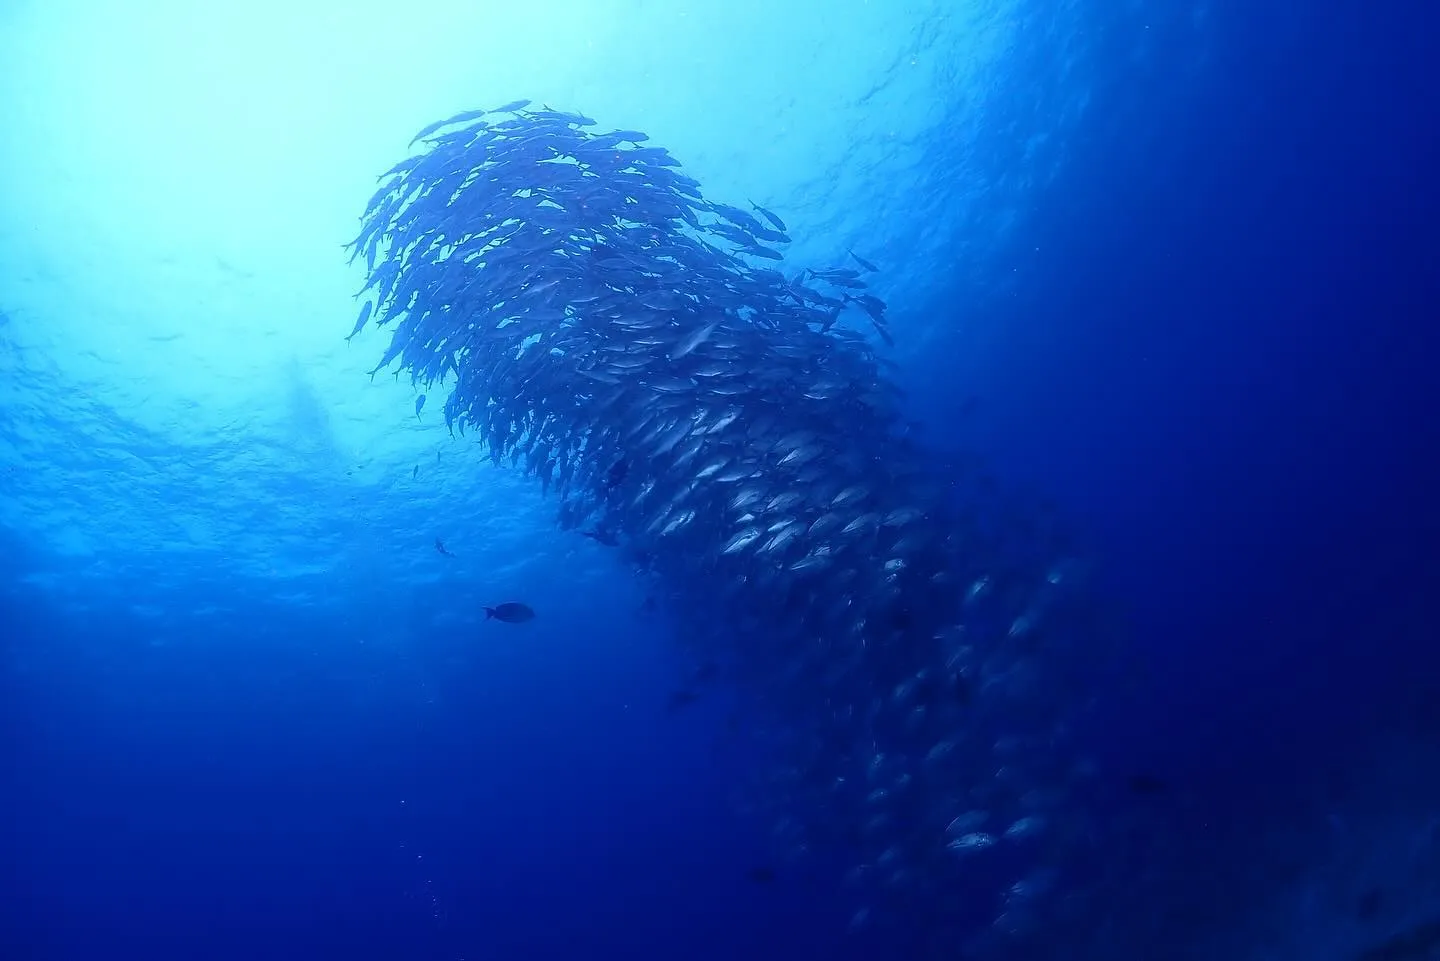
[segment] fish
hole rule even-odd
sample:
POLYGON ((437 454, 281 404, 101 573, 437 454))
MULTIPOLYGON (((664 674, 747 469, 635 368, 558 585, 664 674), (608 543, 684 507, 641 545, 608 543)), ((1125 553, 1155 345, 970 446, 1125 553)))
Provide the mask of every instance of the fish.
POLYGON ((605 477, 605 487, 611 490, 623 482, 628 473, 629 464, 626 459, 622 458, 611 465, 607 471, 605 477))
POLYGON ((1360 953, 1356 961, 1424 961, 1434 956, 1435 949, 1440 946, 1440 917, 1419 923, 1401 931, 1383 942, 1360 953))
POLYGON ((414 137, 407 146, 413 147, 415 143, 431 135, 442 127, 466 123, 483 117, 488 111, 482 110, 469 110, 457 114, 443 120, 436 121, 421 129, 414 137))
POLYGON ((536 616, 534 611, 527 605, 517 602, 505 602, 492 607, 488 606, 484 607, 487 620, 493 619, 505 623, 517 624, 533 620, 536 616))
POLYGON ((435 550, 442 555, 452 557, 456 556, 452 552, 447 549, 444 543, 440 538, 436 538, 434 542, 435 550))
POLYGON ((752 208, 763 216, 775 229, 783 234, 788 234, 788 228, 778 215, 767 209, 750 201, 752 208))
POLYGON ((555 110, 548 107, 538 110, 529 111, 530 117, 542 120, 554 120, 579 127, 593 126, 597 122, 580 114, 555 110))
POLYGON ((690 354, 707 340, 719 325, 719 321, 713 321, 703 326, 698 328, 679 342, 671 352, 669 356, 672 361, 678 360, 690 354))
POLYGON ((856 254, 853 250, 848 250, 849 255, 864 269, 870 272, 877 272, 878 268, 872 263, 856 254))
POLYGON ((507 103, 487 111, 489 113, 512 113, 522 110, 530 105, 533 101, 526 99, 518 99, 507 103))
POLYGON ((604 546, 611 547, 616 547, 620 543, 612 532, 600 528, 596 528, 591 530, 582 531, 582 536, 589 538, 604 546))
MULTIPOLYGON (((557 524, 608 548, 623 572, 642 581, 642 612, 666 614, 683 664, 701 664, 667 695, 670 713, 713 695, 726 700, 734 736, 753 739, 755 809, 767 811, 785 857, 821 850, 850 861, 864 925, 937 930, 970 923, 1007 927, 975 906, 1023 904, 1036 930, 1055 918, 1085 915, 1077 889, 1033 879, 1084 875, 1056 868, 1062 838, 1092 837, 1095 819, 1065 799, 1097 793, 1071 790, 1070 735, 1084 702, 1056 679, 1096 649, 1071 578, 1056 578, 1061 550, 997 516, 980 466, 939 464, 910 424, 887 350, 905 331, 869 282, 882 273, 851 249, 845 266, 797 259, 787 226, 775 212, 749 201, 750 211, 712 196, 675 155, 639 130, 598 131, 585 113, 517 100, 479 115, 470 110, 436 123, 381 176, 346 255, 365 264, 359 330, 372 324, 388 337, 375 368, 411 379, 418 419, 427 394, 439 392, 447 429, 491 465, 516 471, 556 508, 557 524)), ((486 619, 521 624, 535 618, 531 607, 510 601, 486 608, 486 619)), ((1133 794, 1163 792, 1132 778, 1133 794)), ((1138 863, 1136 852, 1119 852, 1114 863, 1138 863)))
POLYGON ((1167 793, 1170 789, 1169 783, 1163 779, 1144 772, 1131 775, 1126 783, 1131 793, 1139 795, 1157 795, 1167 793))
POLYGON ((362 306, 357 320, 350 334, 345 337, 345 341, 348 343, 363 330, 371 314, 373 306, 372 302, 367 300, 362 306))
POLYGON ((690 689, 683 688, 672 691, 667 700, 667 711, 673 713, 696 702, 699 698, 698 693, 690 689))
POLYGON ((1372 921, 1379 915, 1384 902, 1382 890, 1378 887, 1372 887, 1365 890, 1358 898, 1356 902, 1355 915, 1358 920, 1365 921, 1372 921))
POLYGON ((414 405, 414 412, 417 422, 420 418, 420 414, 424 407, 426 402, 426 394, 420 394, 416 399, 414 405))
POLYGON ((746 876, 750 881, 761 884, 767 884, 774 881, 777 876, 775 869, 767 865, 758 865, 748 870, 746 876))

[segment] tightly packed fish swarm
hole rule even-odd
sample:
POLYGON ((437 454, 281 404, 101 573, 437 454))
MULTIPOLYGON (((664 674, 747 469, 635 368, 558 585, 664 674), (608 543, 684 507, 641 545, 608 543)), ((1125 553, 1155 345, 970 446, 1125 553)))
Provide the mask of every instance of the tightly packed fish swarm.
MULTIPOLYGON (((1048 879, 1037 858, 1013 854, 1040 846, 1059 795, 1040 743, 1054 734, 1045 725, 1014 722, 1015 708, 1044 695, 1030 665, 1058 575, 986 568, 995 556, 975 526, 961 521, 901 428, 895 392, 868 338, 871 330, 888 342, 884 302, 865 291, 870 264, 782 272, 786 225, 773 212, 711 203, 671 156, 637 131, 589 132, 593 120, 521 102, 443 120, 416 136, 428 148, 391 168, 368 206, 354 248, 369 270, 355 335, 370 321, 395 328, 377 372, 396 364, 419 386, 450 385, 443 413, 453 432, 473 431, 495 461, 520 466, 561 499, 561 520, 643 562, 684 603, 676 616, 694 618, 707 657, 725 663, 767 710, 784 766, 769 785, 790 810, 780 834, 789 845, 849 850, 866 920, 871 902, 914 903, 994 874, 995 915, 1016 923, 1048 879)), ((956 919, 974 921, 973 902, 956 919)))

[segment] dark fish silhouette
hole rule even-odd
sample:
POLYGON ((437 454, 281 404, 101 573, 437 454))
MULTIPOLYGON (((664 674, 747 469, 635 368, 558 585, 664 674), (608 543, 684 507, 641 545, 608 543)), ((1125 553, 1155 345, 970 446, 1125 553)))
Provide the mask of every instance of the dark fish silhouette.
POLYGON ((418 421, 420 418, 420 414, 425 405, 426 399, 426 395, 422 394, 417 397, 415 404, 415 416, 418 421))
POLYGON ((699 694, 691 690, 682 688, 672 692, 667 700, 667 712, 674 713, 694 703, 699 699, 699 694))
POLYGON ((452 557, 455 556, 452 552, 447 549, 442 539, 436 538, 434 543, 436 551, 443 555, 452 557))
POLYGON ((413 479, 418 477, 418 464, 412 468, 412 479, 413 479))
POLYGON ((603 528, 598 527, 594 529, 581 532, 583 536, 593 540, 604 546, 611 547, 616 547, 620 543, 613 533, 603 528))
MULTIPOLYGON (((465 111, 451 117, 433 122, 420 130, 410 142, 410 146, 445 126, 465 123, 482 117, 488 112, 482 109, 465 111)), ((528 101, 520 102, 522 106, 528 101)))
MULTIPOLYGON (((765 720, 779 732, 757 731, 789 776, 777 786, 803 834, 851 830, 857 846, 845 854, 866 877, 879 861, 923 903, 946 904, 969 891, 953 888, 955 858, 986 845, 1005 845, 1004 871, 980 870, 976 882, 1013 884, 1054 847, 1022 840, 1048 820, 1069 824, 1068 812, 1043 810, 1068 795, 1069 766, 1046 763, 1044 738, 1006 738, 1007 789, 988 791, 993 768, 966 762, 964 729, 1004 718, 1033 716, 1047 726, 1065 721, 1072 695, 1050 697, 1051 684, 978 683, 981 664, 987 677, 1028 677, 1036 643, 1075 644, 1083 607, 1049 569, 1051 547, 1005 519, 977 539, 968 510, 1008 499, 986 493, 978 465, 945 482, 909 435, 900 388, 879 348, 891 337, 885 302, 870 291, 873 263, 854 253, 847 264, 805 266, 779 253, 785 223, 766 209, 744 210, 707 199, 671 156, 637 131, 587 132, 588 117, 515 101, 513 115, 456 115, 426 128, 427 150, 397 162, 372 198, 351 248, 367 267, 361 298, 389 339, 375 369, 442 392, 443 422, 491 463, 519 468, 542 493, 560 496, 563 528, 614 541, 651 610, 660 603, 703 655, 683 664, 650 708, 720 713, 726 729, 744 738, 743 721, 765 720), (714 707, 706 655, 755 695, 761 709, 714 707), (978 584, 1002 577, 1001 586, 969 601, 958 574, 978 584), (1072 629, 1047 611, 1074 606, 1078 625, 1072 629), (980 818, 962 833, 948 833, 957 816, 980 818), (977 794, 995 801, 972 811, 977 794)), ((535 612, 514 602, 487 609, 486 619, 527 622, 535 612)), ((734 869, 763 884, 779 869, 757 858, 734 869)))
POLYGON ((1382 943, 1361 953, 1358 957, 1358 961, 1422 961, 1433 956, 1433 951, 1440 943, 1440 920, 1432 920, 1410 928, 1382 943))
POLYGON ((760 865, 752 868, 747 872, 747 878, 751 881, 757 883, 768 883, 773 882, 776 878, 776 873, 773 868, 765 865, 760 865))
POLYGON ((1356 908, 1356 916, 1358 920, 1365 921, 1373 920, 1380 912, 1383 905, 1383 895, 1380 888, 1371 888, 1362 894, 1357 901, 1356 908))
POLYGON ((607 490, 613 489, 624 480, 628 472, 629 465, 627 461, 622 458, 612 465, 607 472, 605 480, 605 486, 607 490))
POLYGON ((523 623, 534 619, 535 613, 530 607, 522 603, 514 602, 506 602, 492 607, 485 607, 486 619, 493 619, 506 623, 523 623))
POLYGON ((1148 773, 1141 773, 1130 776, 1127 783, 1130 791, 1138 795, 1156 795, 1165 793, 1169 791, 1170 785, 1164 780, 1148 773))
POLYGON ((775 227, 774 228, 782 233, 788 233, 788 229, 784 222, 777 215, 765 208, 751 201, 751 206, 775 227))
POLYGON ((367 301, 363 304, 356 323, 350 334, 344 338, 347 343, 363 329, 369 318, 373 308, 373 302, 367 301))
POLYGON ((873 272, 879 270, 875 265, 856 254, 851 250, 849 254, 861 267, 868 271, 873 272))

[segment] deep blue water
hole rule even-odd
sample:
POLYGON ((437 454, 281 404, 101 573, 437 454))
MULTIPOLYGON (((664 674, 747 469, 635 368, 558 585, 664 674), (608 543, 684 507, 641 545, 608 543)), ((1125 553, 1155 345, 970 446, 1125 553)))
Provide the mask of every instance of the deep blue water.
POLYGON ((1134 881, 1099 898, 1094 927, 1130 933, 1107 955, 1345 959, 1440 914, 1439 392, 1440 240, 1440 77, 1429 60, 1436 19, 1396 5, 1287 3, 899 5, 882 15, 861 2, 712 12, 613 3, 604 19, 556 8, 502 18, 433 16, 409 39, 390 33, 407 15, 379 4, 300 16, 274 10, 149 14, 137 23, 77 0, 0 9, 0 363, 0 621, 3 625, 0 958, 910 958, 921 933, 846 933, 852 906, 824 852, 757 884, 746 872, 778 861, 767 824, 736 801, 753 770, 724 691, 673 717, 663 708, 680 664, 669 616, 643 614, 644 587, 594 545, 554 528, 552 509, 525 480, 482 464, 433 419, 416 421, 409 389, 365 378, 384 346, 364 336, 346 348, 354 286, 340 250, 379 173, 422 123, 473 105, 532 95, 652 134, 718 197, 759 200, 787 216, 800 263, 860 250, 885 266, 899 377, 937 463, 981 457, 1017 524, 1060 530, 1107 625, 1078 738, 1101 772, 1104 830, 1134 881), (543 616, 515 632, 480 622, 479 605, 524 596, 543 616), (455 54, 471 47, 504 65, 462 73, 455 54), (1140 774, 1165 783, 1157 793, 1122 789, 1140 774))

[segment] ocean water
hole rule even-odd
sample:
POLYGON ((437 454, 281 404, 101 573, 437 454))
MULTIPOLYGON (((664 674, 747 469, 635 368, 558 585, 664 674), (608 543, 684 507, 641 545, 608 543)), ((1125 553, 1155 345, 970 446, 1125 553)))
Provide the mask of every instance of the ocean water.
MULTIPOLYGON (((560 2, 404 5, 0 0, 0 958, 720 959, 741 958, 1431 958, 1440 921, 1440 332, 1440 74, 1431 61, 1434 15, 1386 4, 989 2, 560 2), (784 270, 867 258, 896 343, 875 345, 949 500, 1020 550, 1081 573, 1067 649, 1040 647, 1038 666, 1063 683, 1063 736, 1043 754, 1077 781, 1051 816, 1070 840, 1036 856, 1064 878, 1036 922, 1013 934, 981 889, 926 875, 872 924, 852 923, 875 892, 845 884, 847 852, 790 843, 767 807, 771 717, 752 710, 746 678, 726 675, 681 711, 670 700, 690 671, 694 617, 615 552, 556 524, 556 498, 446 429, 439 386, 418 415, 409 377, 368 376, 390 341, 372 328, 347 343, 364 271, 344 252, 376 183, 426 123, 523 97, 650 135, 717 201, 775 210, 790 227, 784 270), (483 607, 521 599, 539 612, 529 624, 487 623, 483 607)), ((743 634, 755 611, 708 628, 743 634)), ((803 798, 791 816, 826 817, 803 798)))

